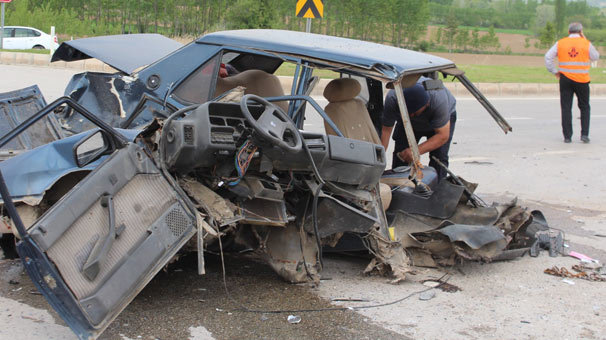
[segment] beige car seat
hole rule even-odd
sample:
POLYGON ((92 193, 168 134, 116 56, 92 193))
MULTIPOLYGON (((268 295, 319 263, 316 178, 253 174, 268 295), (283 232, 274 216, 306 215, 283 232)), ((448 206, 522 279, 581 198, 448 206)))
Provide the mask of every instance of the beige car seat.
MULTIPOLYGON (((342 78, 332 80, 325 88, 323 95, 329 102, 325 109, 325 111, 345 137, 360 140, 371 142, 377 144, 381 144, 379 137, 370 118, 369 114, 363 101, 356 97, 361 91, 360 83, 356 80, 351 78, 342 78)), ((325 122, 325 129, 327 134, 336 135, 335 131, 325 122)))
MULTIPOLYGON (((326 113, 339 129, 344 136, 348 138, 370 142, 376 144, 381 144, 379 137, 371 120, 366 107, 363 101, 355 97, 361 92, 361 85, 357 80, 350 78, 333 79, 325 88, 323 94, 329 103, 325 108, 326 113)), ((385 211, 391 203, 391 188, 386 184, 380 183, 379 187, 382 204, 385 211)), ((326 133, 332 135, 336 135, 335 131, 324 121, 326 133)))
MULTIPOLYGON (((268 97, 283 96, 284 92, 282 86, 278 77, 274 75, 261 70, 251 69, 242 72, 232 76, 217 79, 216 90, 214 95, 215 97, 239 86, 243 86, 245 90, 244 94, 254 94, 263 97, 268 97)), ((288 111, 288 102, 284 101, 274 103, 286 112, 288 111)))

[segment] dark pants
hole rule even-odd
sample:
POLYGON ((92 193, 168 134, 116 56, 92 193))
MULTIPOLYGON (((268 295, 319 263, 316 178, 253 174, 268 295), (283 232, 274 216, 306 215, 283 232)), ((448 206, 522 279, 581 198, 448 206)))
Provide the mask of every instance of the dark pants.
MULTIPOLYGON (((452 140, 456 122, 456 112, 451 115, 450 122, 450 132, 448 141, 440 147, 430 152, 430 159, 429 166, 435 168, 438 175, 439 181, 447 175, 446 170, 436 163, 431 156, 435 156, 439 160, 448 167, 449 163, 448 156, 450 145, 452 140)), ((397 153, 409 147, 408 142, 406 138, 402 138, 396 141, 395 150, 393 154, 392 167, 393 168, 400 166, 409 165, 402 161, 397 157, 397 153)), ((426 137, 428 139, 435 135, 435 131, 415 131, 414 132, 417 144, 422 137, 426 137)))
POLYGON ((573 133, 572 124, 572 106, 573 94, 576 94, 579 108, 581 113, 581 136, 588 136, 589 132, 590 118, 590 109, 589 98, 590 96, 589 83, 579 83, 571 80, 563 75, 561 75, 559 80, 562 127, 564 138, 571 138, 573 133))

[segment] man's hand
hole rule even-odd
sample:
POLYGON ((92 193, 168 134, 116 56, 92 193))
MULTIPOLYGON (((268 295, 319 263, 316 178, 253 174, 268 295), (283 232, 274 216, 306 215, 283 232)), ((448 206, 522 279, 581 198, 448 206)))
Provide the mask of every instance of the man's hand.
POLYGON ((400 159, 405 162, 409 164, 412 164, 413 160, 412 151, 410 148, 407 148, 402 151, 398 153, 400 159))
POLYGON ((560 77, 560 73, 559 72, 555 74, 556 79, 558 79, 559 81, 560 77))

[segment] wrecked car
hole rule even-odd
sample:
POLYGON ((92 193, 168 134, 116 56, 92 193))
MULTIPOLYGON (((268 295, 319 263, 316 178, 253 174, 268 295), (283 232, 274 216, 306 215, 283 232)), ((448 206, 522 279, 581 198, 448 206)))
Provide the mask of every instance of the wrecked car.
MULTIPOLYGON (((441 86, 440 76, 457 78, 477 98, 506 133, 512 128, 451 61, 422 53, 366 42, 306 33, 272 30, 245 30, 210 33, 181 48, 153 34, 140 37, 147 43, 139 45, 137 35, 81 39, 62 44, 52 60, 102 59, 118 71, 112 74, 87 72, 73 77, 64 96, 30 116, 0 139, 0 147, 7 145, 37 124, 54 116, 64 136, 0 162, 0 190, 3 201, 3 232, 18 235, 17 250, 29 275, 50 304, 81 339, 96 338, 165 265, 180 251, 198 251, 199 274, 204 274, 204 249, 221 251, 233 245, 254 251, 288 282, 319 281, 323 252, 332 249, 366 249, 374 257, 366 270, 387 273, 396 281, 404 280, 412 265, 431 266, 454 263, 457 258, 488 261, 512 256, 528 249, 538 226, 531 213, 513 203, 489 207, 473 194, 475 185, 453 175, 438 182, 435 169, 421 164, 414 137, 408 136, 415 160, 410 167, 385 171, 387 158, 378 136, 385 86, 401 90, 416 83, 421 75, 431 78, 432 86, 441 86), (310 95, 318 81, 315 70, 331 70, 337 78, 326 85, 324 95, 329 104, 324 108, 310 95), (293 64, 295 69, 289 95, 274 72, 284 64, 293 64), (323 129, 307 130, 305 122, 315 115, 323 121, 323 129), (156 55, 144 53, 153 41, 159 41, 156 55), (107 48, 114 44, 120 53, 107 48)), ((398 100, 405 125, 410 123, 403 96, 398 100)))

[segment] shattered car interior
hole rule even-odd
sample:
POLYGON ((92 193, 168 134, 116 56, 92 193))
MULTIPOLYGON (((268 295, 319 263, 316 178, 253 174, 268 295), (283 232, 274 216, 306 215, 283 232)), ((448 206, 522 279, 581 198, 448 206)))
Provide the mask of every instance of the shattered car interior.
POLYGON ((406 129, 411 129, 401 89, 415 84, 421 75, 432 78, 432 86, 443 86, 441 78, 453 77, 465 85, 506 133, 512 128, 451 61, 422 53, 355 40, 304 33, 272 30, 245 30, 210 33, 183 47, 157 35, 145 35, 146 44, 128 49, 137 36, 101 37, 64 42, 52 59, 69 61, 95 57, 117 69, 115 74, 87 72, 74 76, 62 98, 39 108, 4 131, 0 143, 3 150, 40 124, 58 131, 49 139, 0 162, 0 186, 3 208, 2 233, 16 236, 16 248, 30 277, 52 306, 80 338, 97 337, 159 271, 179 252, 198 251, 199 274, 204 274, 204 251, 249 250, 265 260, 280 277, 290 282, 320 282, 323 252, 365 250, 371 259, 366 271, 390 275, 395 283, 404 279, 418 266, 454 265, 458 260, 496 261, 523 255, 535 241, 535 232, 549 229, 543 216, 512 203, 488 205, 473 193, 477 185, 451 174, 447 179, 438 182, 435 169, 421 164, 414 136, 407 134, 416 161, 409 167, 386 170, 387 155, 379 140, 384 88, 395 88, 406 129), (330 70, 338 76, 323 91, 328 104, 324 108, 310 95, 318 81, 314 70, 330 70), (295 68, 290 94, 286 94, 275 71, 287 63, 295 68), (321 119, 324 128, 307 130, 305 122, 315 115, 321 119), (121 52, 95 49, 100 41, 113 42, 121 52), (151 57, 143 49, 157 47, 151 57))

